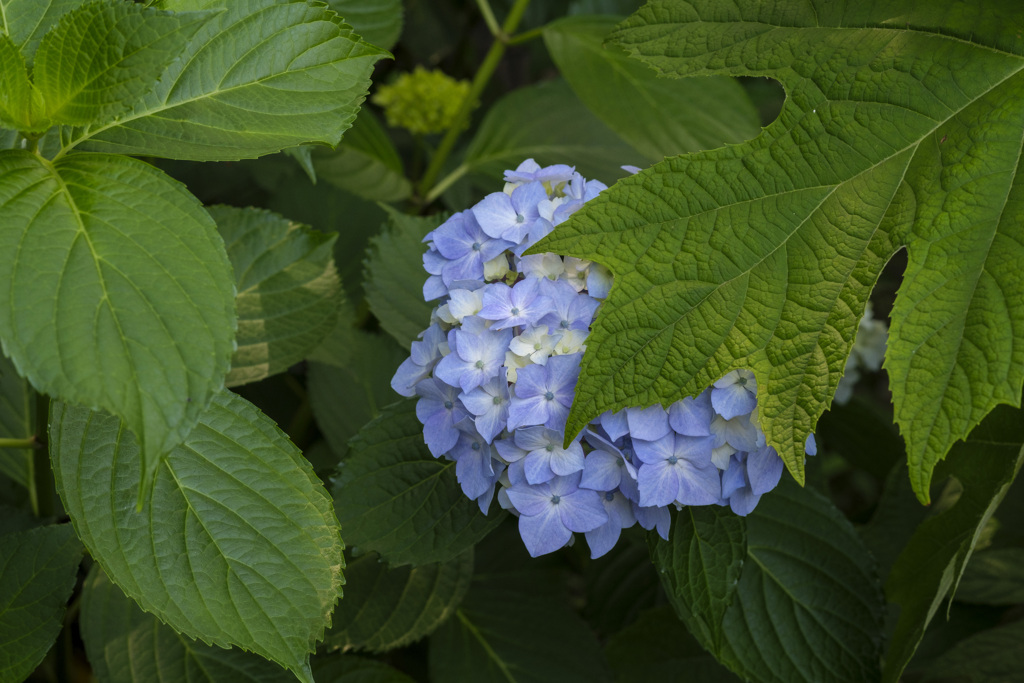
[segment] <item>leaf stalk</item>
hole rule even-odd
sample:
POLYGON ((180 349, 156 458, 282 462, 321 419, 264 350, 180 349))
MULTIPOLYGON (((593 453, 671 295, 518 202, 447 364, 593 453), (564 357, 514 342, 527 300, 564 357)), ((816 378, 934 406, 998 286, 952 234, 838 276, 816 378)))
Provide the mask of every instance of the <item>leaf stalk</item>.
POLYGON ((418 194, 425 197, 429 195, 444 165, 454 148, 459 136, 478 100, 493 74, 507 47, 508 36, 512 35, 519 24, 531 0, 516 0, 500 30, 506 37, 504 41, 497 36, 475 75, 468 93, 420 181, 418 194))

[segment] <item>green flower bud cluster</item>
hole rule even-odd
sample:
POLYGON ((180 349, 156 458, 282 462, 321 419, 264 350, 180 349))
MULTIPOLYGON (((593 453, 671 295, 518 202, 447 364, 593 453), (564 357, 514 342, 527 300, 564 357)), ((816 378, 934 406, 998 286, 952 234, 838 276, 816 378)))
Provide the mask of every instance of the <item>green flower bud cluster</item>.
POLYGON ((400 75, 391 84, 380 86, 371 101, 383 108, 388 124, 393 127, 402 127, 415 134, 442 133, 454 124, 456 115, 469 92, 470 85, 468 81, 453 79, 439 70, 428 70, 418 65, 413 72, 400 75))

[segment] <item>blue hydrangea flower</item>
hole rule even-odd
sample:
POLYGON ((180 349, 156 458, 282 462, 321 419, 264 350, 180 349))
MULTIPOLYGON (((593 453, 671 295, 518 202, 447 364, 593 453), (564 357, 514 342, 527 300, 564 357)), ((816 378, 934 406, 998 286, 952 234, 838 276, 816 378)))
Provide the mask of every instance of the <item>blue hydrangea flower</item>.
POLYGON ((711 461, 712 437, 690 437, 671 433, 655 441, 634 440, 633 444, 637 456, 643 463, 638 472, 638 484, 641 506, 662 506, 674 503, 682 505, 706 505, 718 502, 721 497, 721 482, 719 471, 711 461))
POLYGON ((521 484, 510 487, 507 491, 508 498, 519 513, 519 531, 529 552, 533 557, 552 552, 566 545, 574 532, 585 532, 594 530, 608 521, 608 517, 598 492, 577 487, 581 476, 577 473, 563 477, 557 477, 548 482, 534 485, 521 484))
POLYGON ((515 392, 510 407, 508 429, 513 430, 522 426, 543 425, 556 430, 564 429, 579 373, 580 354, 550 357, 545 365, 533 365, 525 367, 518 371, 515 392))
MULTIPOLYGON (((668 539, 671 506, 719 504, 743 516, 753 511, 760 498, 777 485, 785 467, 776 452, 767 445, 757 419, 756 382, 750 370, 733 370, 700 395, 665 406, 637 406, 600 416, 564 449, 565 423, 574 394, 587 335, 612 285, 612 273, 599 263, 553 254, 521 255, 533 244, 606 187, 584 178, 568 166, 542 167, 529 159, 506 175, 505 191, 490 194, 469 210, 457 214, 426 236, 424 299, 438 301, 427 327, 391 381, 396 393, 418 397, 417 415, 424 425, 424 439, 433 456, 453 459, 460 487, 486 513, 493 499, 519 517, 521 535, 533 556, 558 550, 576 533, 584 533, 594 558, 611 550, 624 528, 637 524, 668 539)), ((812 456, 818 447, 811 435, 804 449, 812 456)))

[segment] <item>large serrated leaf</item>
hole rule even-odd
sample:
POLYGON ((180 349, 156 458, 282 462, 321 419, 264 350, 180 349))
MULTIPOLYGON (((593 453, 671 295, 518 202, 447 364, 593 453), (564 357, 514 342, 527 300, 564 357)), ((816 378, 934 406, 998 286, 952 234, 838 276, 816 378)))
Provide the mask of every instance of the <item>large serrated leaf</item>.
POLYGON ((140 466, 138 445, 116 418, 58 402, 51 407, 50 450, 59 491, 78 534, 112 581, 144 608, 180 632, 215 645, 243 647, 291 669, 302 681, 311 681, 307 657, 323 633, 341 591, 343 559, 339 527, 328 496, 306 460, 273 423, 248 402, 226 390, 218 393, 184 443, 173 450, 160 465, 151 495, 141 512, 135 512, 135 488, 140 466))
POLYGON ((225 384, 233 386, 259 380, 282 371, 304 359, 337 325, 341 288, 331 255, 335 236, 317 232, 268 211, 216 206, 208 208, 225 243, 235 276, 238 325, 235 351, 225 384))
MULTIPOLYGON (((667 594, 685 622, 701 619, 690 632, 726 666, 746 680, 777 683, 817 683, 876 680, 879 675, 883 603, 874 563, 849 523, 825 498, 786 479, 777 489, 764 497, 755 511, 746 517, 746 552, 737 584, 731 588, 723 567, 735 567, 734 554, 719 547, 699 546, 691 530, 673 530, 672 544, 685 552, 672 552, 670 545, 658 541, 654 554, 667 594), (720 609, 723 589, 732 596, 726 609, 720 609), (714 574, 701 578, 702 566, 714 574), (693 552, 710 553, 710 561, 693 552)), ((736 531, 710 524, 700 538, 729 537, 732 546, 736 531)))
POLYGON ((33 78, 45 103, 44 116, 52 123, 73 125, 104 124, 126 110, 145 93, 152 89, 161 73, 174 61, 203 24, 213 16, 212 12, 174 14, 155 10, 139 4, 120 2, 114 3, 102 1, 88 3, 62 17, 58 25, 44 36, 36 53, 33 78))
POLYGON ((328 655, 314 657, 313 663, 313 672, 318 683, 413 683, 413 680, 403 673, 381 662, 356 656, 333 653, 328 655))
POLYGON ((477 683, 599 683, 611 681, 611 675, 596 637, 566 603, 509 587, 499 580, 475 581, 457 613, 431 637, 429 657, 430 678, 433 683, 462 683, 466 681, 477 683))
MULTIPOLYGON (((19 376, 10 360, 0 353, 0 438, 12 438, 21 439, 31 437, 36 430, 35 413, 35 394, 26 380, 19 376)), ((0 471, 22 486, 28 486, 31 475, 32 453, 31 449, 19 449, 5 448, 0 450, 0 471)))
POLYGON ((362 551, 377 551, 390 566, 420 565, 451 560, 483 538, 507 516, 503 510, 492 509, 489 515, 483 515, 475 502, 464 495, 456 479, 455 462, 433 458, 424 443, 422 423, 416 418, 415 401, 404 400, 388 407, 351 440, 348 457, 342 462, 332 488, 336 509, 349 545, 362 551))
POLYGON ((349 440, 394 401, 395 394, 389 383, 404 355, 401 349, 386 336, 344 326, 347 321, 343 320, 333 334, 318 351, 307 367, 307 386, 315 418, 333 453, 340 458, 348 451, 349 440))
POLYGON ((586 583, 587 601, 583 615, 594 628, 605 634, 616 633, 631 624, 643 610, 663 602, 658 575, 652 562, 645 537, 637 526, 630 530, 625 530, 616 545, 615 550, 587 564, 584 577, 586 583))
POLYGON ((446 219, 444 214, 425 217, 407 215, 388 208, 388 222, 380 234, 371 238, 365 263, 364 286, 368 305, 382 326, 404 349, 408 349, 429 322, 433 306, 422 298, 424 275, 422 263, 424 249, 423 238, 446 219))
POLYGON ((1024 548, 1013 547, 991 548, 974 554, 965 568, 957 588, 956 600, 968 603, 992 605, 1008 605, 1024 604, 1024 548))
POLYGON ((403 10, 401 0, 327 0, 329 5, 367 41, 385 49, 391 49, 398 39, 403 26, 403 10))
POLYGON ((372 111, 365 107, 360 110, 352 127, 346 134, 341 144, 334 150, 319 147, 311 151, 311 162, 317 177, 358 196, 371 201, 396 202, 408 198, 411 193, 411 184, 405 176, 401 159, 392 142, 372 111))
POLYGON ((33 128, 33 86, 29 79, 26 63, 16 44, 6 33, 0 33, 0 126, 15 130, 28 130, 33 128))
POLYGON ((106 683, 138 683, 157 680, 168 683, 278 683, 288 676, 280 667, 252 653, 206 645, 179 633, 152 614, 144 612, 114 584, 108 578, 97 563, 93 567, 83 586, 80 629, 93 672, 97 679, 106 683))
POLYGON ((182 186, 147 164, 129 158, 96 154, 77 154, 52 163, 25 151, 0 151, 0 301, 0 336, 5 350, 19 370, 38 390, 71 402, 99 407, 121 417, 142 443, 145 481, 147 485, 161 456, 183 440, 222 383, 230 361, 235 323, 234 296, 230 265, 212 219, 182 186))
POLYGON ((751 142, 670 159, 602 193, 534 249, 593 259, 612 268, 616 283, 591 332, 567 432, 571 436, 604 410, 674 401, 695 394, 733 368, 753 367, 758 380, 760 423, 798 481, 803 481, 803 445, 836 390, 871 286, 889 257, 905 244, 910 260, 894 311, 886 361, 916 493, 925 502, 933 465, 997 403, 1019 404, 1024 372, 1024 182, 1018 170, 1024 133, 1024 45, 1015 37, 1024 27, 1016 0, 989 0, 966 12, 947 12, 933 4, 912 1, 840 3, 787 0, 729 3, 653 0, 623 24, 611 39, 666 76, 749 75, 777 78, 790 94, 778 119, 751 142))
POLYGON ((952 680, 961 683, 1014 683, 1019 680, 1024 669, 1024 621, 1019 620, 1010 624, 980 632, 959 642, 951 649, 928 665, 921 679, 922 683, 947 683, 952 680))
POLYGON ((722 629, 726 612, 732 603, 747 555, 745 520, 727 509, 708 507, 685 507, 673 516, 669 540, 665 542, 652 532, 649 536, 652 560, 659 571, 672 603, 691 632, 712 652, 721 653, 724 636, 722 629))
POLYGON ((35 53, 42 38, 60 19, 63 15, 84 4, 88 0, 0 0, 0 16, 3 32, 7 33, 17 45, 27 61, 31 65, 35 53))
POLYGON ((669 605, 662 606, 642 612, 634 623, 609 638, 605 650, 616 679, 619 683, 629 683, 633 681, 657 681, 661 683, 731 683, 741 680, 724 668, 696 641, 669 605))
POLYGON ((1024 411, 1000 405, 973 431, 965 442, 954 445, 947 460, 936 469, 936 479, 939 483, 947 476, 955 477, 962 489, 953 506, 924 521, 913 534, 896 560, 886 583, 886 594, 890 602, 901 607, 886 657, 883 681, 896 681, 913 655, 929 623, 949 593, 954 593, 983 528, 1002 500, 1024 462, 1024 411))
POLYGON ((641 164, 645 158, 626 144, 588 110, 561 79, 517 89, 506 95, 490 108, 468 147, 462 164, 465 172, 499 178, 506 169, 514 168, 526 158, 533 158, 540 164, 570 164, 588 178, 595 178, 609 184, 616 178, 626 174, 620 167, 625 164, 641 164))
POLYGON ((346 568, 347 588, 345 598, 334 611, 332 628, 326 633, 323 646, 332 649, 383 652, 410 644, 430 634, 452 615, 468 589, 473 572, 473 551, 469 550, 451 561, 411 567, 388 568, 375 552, 348 560, 346 568))
POLYGON ((734 79, 723 77, 678 80, 659 78, 653 70, 627 56, 624 51, 612 44, 603 44, 604 39, 619 20, 613 16, 573 16, 552 22, 544 27, 544 41, 560 72, 583 103, 620 137, 652 162, 659 161, 666 156, 716 147, 752 138, 760 132, 758 114, 743 89, 734 79))
POLYGON ((0 681, 20 681, 28 677, 46 655, 62 627, 66 604, 74 589, 82 548, 69 524, 33 528, 0 535, 0 681))
POLYGON ((161 74, 158 85, 129 112, 112 123, 66 131, 66 147, 80 146, 96 151, 198 160, 232 160, 257 157, 310 141, 336 145, 352 121, 366 93, 371 66, 387 53, 361 40, 325 5, 303 0, 233 0, 229 2, 200 2, 196 0, 166 0, 161 7, 178 11, 224 7, 183 49, 180 57, 161 74))

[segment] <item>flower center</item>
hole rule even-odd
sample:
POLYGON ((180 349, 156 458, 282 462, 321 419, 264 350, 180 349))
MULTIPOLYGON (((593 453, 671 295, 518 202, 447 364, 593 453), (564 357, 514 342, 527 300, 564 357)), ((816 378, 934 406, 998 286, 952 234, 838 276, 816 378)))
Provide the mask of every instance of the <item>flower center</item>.
POLYGON ((535 343, 534 346, 535 351, 538 351, 542 349, 542 344, 538 342, 539 343, 535 343))
POLYGON ((544 394, 544 398, 549 401, 553 400, 554 396, 553 392, 549 391, 544 394))
POLYGON ((517 214, 516 218, 516 222, 517 224, 521 224, 525 222, 525 216, 521 214, 517 214))
POLYGON ((475 362, 475 367, 479 369, 483 369, 484 365, 484 363, 481 359, 475 362))
POLYGON ((568 329, 570 325, 569 321, 567 320, 562 320, 560 324, 560 326, 564 329, 568 329))
POLYGON ((737 379, 737 383, 742 386, 746 385, 748 380, 744 377, 743 378, 742 376, 737 379))
POLYGON ((499 396, 494 396, 492 400, 493 405, 500 405, 502 402, 502 398, 499 396))
POLYGON ((668 462, 670 465, 674 465, 678 462, 678 458, 673 455, 668 458, 668 462))
POLYGON ((480 251, 482 246, 479 242, 474 242, 472 245, 472 250, 476 251, 480 251))
POLYGON ((514 316, 519 315, 520 311, 519 307, 514 307, 510 309, 510 313, 514 316))
POLYGON ((453 402, 449 400, 445 400, 444 405, 445 409, 450 410, 453 408, 453 402))
POLYGON ((610 502, 614 500, 614 492, 609 491, 605 493, 605 500, 610 502))
POLYGON ((552 495, 551 500, 552 504, 556 504, 555 505, 559 504, 560 500, 560 496, 556 494, 557 495, 552 495))
POLYGON ((544 448, 549 452, 553 452, 554 448, 554 446, 553 444, 549 444, 544 448))
POLYGON ((481 448, 481 444, 478 442, 473 442, 471 446, 472 450, 479 451, 481 448))

